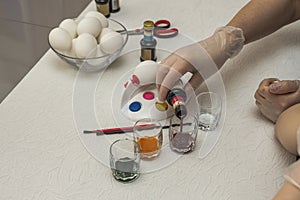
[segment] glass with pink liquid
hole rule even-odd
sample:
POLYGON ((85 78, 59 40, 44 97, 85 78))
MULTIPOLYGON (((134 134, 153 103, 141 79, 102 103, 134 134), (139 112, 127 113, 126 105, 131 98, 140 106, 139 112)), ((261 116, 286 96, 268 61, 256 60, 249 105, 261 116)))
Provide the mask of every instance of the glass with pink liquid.
POLYGON ((195 147, 198 130, 198 122, 197 117, 188 115, 187 117, 181 118, 174 116, 170 119, 169 138, 169 143, 171 150, 172 150, 178 153, 187 153, 193 151, 195 147))

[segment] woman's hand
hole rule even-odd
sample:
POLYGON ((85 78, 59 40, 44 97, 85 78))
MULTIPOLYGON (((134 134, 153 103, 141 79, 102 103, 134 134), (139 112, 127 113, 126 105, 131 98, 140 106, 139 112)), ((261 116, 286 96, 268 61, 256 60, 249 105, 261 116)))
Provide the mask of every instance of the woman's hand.
POLYGON ((273 78, 269 78, 263 80, 260 84, 254 95, 256 100, 256 104, 263 115, 270 120, 275 123, 279 115, 285 110, 291 106, 295 104, 300 103, 300 80, 283 80, 281 81, 277 79, 273 78))
POLYGON ((213 35, 199 42, 184 47, 177 50, 168 57, 162 61, 159 69, 157 73, 156 81, 159 92, 159 100, 164 101, 168 92, 181 77, 188 72, 192 73, 192 77, 189 82, 194 90, 199 87, 203 80, 208 78, 219 70, 226 60, 238 54, 243 47, 245 39, 242 30, 239 28, 229 26, 225 26, 216 30, 213 35))

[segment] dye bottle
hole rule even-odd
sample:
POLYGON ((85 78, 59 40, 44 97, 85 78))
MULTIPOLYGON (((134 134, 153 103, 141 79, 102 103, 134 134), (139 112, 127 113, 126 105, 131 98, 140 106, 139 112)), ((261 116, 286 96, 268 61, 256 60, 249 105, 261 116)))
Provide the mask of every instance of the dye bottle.
POLYGON ((110 0, 109 3, 110 12, 113 13, 120 11, 120 7, 119 0, 110 0))
POLYGON ((153 36, 154 26, 154 22, 149 20, 148 20, 144 22, 144 35, 143 40, 142 38, 140 42, 141 50, 141 54, 140 59, 141 61, 150 60, 156 61, 157 60, 156 53, 156 48, 157 42, 155 38, 153 36))
POLYGON ((181 80, 179 80, 175 85, 168 93, 166 99, 169 104, 173 107, 175 114, 178 118, 183 119, 187 114, 187 109, 185 103, 185 102, 187 98, 186 94, 183 88, 183 84, 181 80))
POLYGON ((109 4, 110 0, 95 0, 96 4, 97 11, 101 13, 106 17, 108 17, 106 18, 110 17, 110 8, 109 4))

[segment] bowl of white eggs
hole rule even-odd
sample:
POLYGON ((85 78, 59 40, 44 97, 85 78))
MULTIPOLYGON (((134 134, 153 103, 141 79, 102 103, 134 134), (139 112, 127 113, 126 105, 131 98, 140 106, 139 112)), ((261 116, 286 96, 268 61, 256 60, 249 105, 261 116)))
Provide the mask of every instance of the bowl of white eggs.
POLYGON ((75 19, 65 19, 56 27, 50 31, 48 39, 50 47, 61 59, 74 66, 85 71, 98 71, 103 69, 110 65, 114 60, 118 58, 128 40, 128 36, 126 28, 122 24, 117 21, 112 19, 107 19, 102 13, 95 11, 89 11, 81 20, 75 19))

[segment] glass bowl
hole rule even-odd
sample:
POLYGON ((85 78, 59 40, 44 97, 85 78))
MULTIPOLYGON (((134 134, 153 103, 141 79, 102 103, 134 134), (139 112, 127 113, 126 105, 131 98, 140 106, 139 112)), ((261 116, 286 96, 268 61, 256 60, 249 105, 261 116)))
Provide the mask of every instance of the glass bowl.
POLYGON ((127 30, 124 25, 117 21, 112 19, 107 19, 109 24, 108 27, 118 32, 120 32, 124 39, 121 48, 114 52, 110 54, 105 54, 100 56, 85 58, 71 57, 73 56, 66 55, 54 49, 51 45, 48 38, 48 43, 50 47, 56 54, 59 57, 64 61, 81 70, 87 71, 89 72, 98 71, 103 69, 110 65, 112 62, 118 58, 121 52, 126 44, 128 40, 128 35, 127 30))

